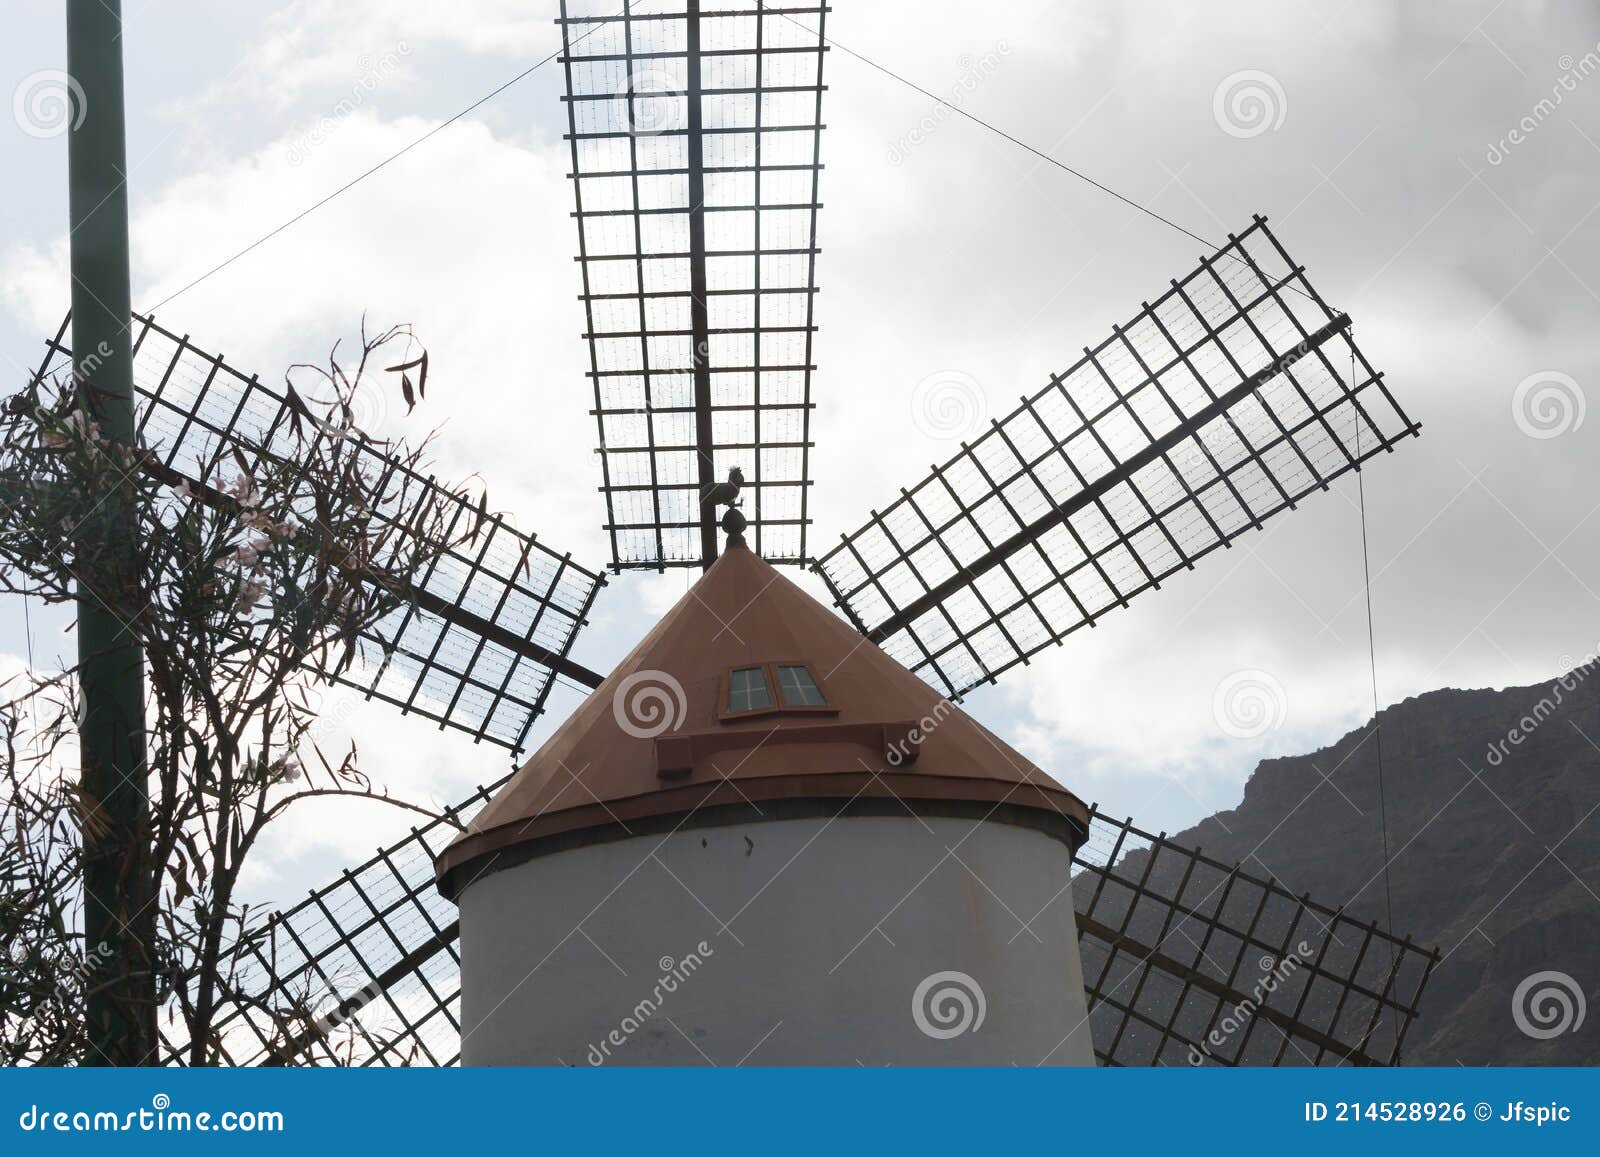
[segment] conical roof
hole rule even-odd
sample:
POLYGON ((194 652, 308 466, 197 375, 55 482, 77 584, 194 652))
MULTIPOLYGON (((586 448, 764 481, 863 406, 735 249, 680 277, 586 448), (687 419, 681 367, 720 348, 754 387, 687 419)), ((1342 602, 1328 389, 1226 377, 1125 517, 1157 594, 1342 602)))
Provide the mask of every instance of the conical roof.
POLYGON ((452 897, 466 880, 552 847, 712 820, 725 808, 744 809, 743 820, 783 813, 766 801, 823 801, 831 811, 845 805, 903 814, 940 810, 1052 828, 1077 844, 1088 820, 1084 803, 747 548, 730 547, 483 809, 437 861, 441 890, 452 897), (733 671, 761 671, 738 679, 764 684, 772 708, 729 714, 729 681, 733 671), (805 667, 826 701, 826 706, 788 707, 781 681, 795 678, 781 667, 805 667))

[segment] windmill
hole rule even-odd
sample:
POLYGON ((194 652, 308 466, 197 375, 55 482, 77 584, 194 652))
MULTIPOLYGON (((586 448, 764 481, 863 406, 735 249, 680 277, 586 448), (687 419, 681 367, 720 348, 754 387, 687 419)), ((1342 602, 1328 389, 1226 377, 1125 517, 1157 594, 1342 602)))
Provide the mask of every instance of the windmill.
MULTIPOLYGON (((1418 431, 1352 338, 1350 318, 1330 308, 1259 216, 957 453, 814 561, 808 545, 814 314, 827 5, 699 4, 659 12, 566 0, 561 17, 578 254, 611 571, 711 566, 720 553, 719 521, 765 564, 812 565, 855 633, 952 702, 1174 576, 1418 431), (734 500, 725 522, 713 497, 734 500)), ((1073 906, 1095 1056, 1103 1063, 1395 1063, 1436 956, 1365 921, 1089 808, 1072 843, 1073 906), (1299 965, 1268 994, 1251 996, 1252 961, 1294 955, 1299 965), (1244 1002, 1260 1005, 1244 1030, 1215 1044, 1216 1024, 1244 1002)), ((334 1029, 354 1034, 366 1063, 453 1063, 460 1055, 458 917, 434 888, 435 860, 515 775, 489 786, 279 916, 271 943, 248 947, 262 1001, 222 1017, 228 1056, 240 1063, 327 1057, 334 1029), (330 1012, 285 1049, 259 1013, 274 993, 310 983, 330 992, 330 1012)), ((368 641, 372 661, 340 675, 365 693, 518 753, 556 675, 593 689, 604 682, 569 653, 604 578, 498 519, 477 552, 448 555, 368 641)), ((225 452, 268 453, 294 402, 146 318, 137 318, 136 378, 145 444, 159 446, 166 470, 225 452)), ((41 376, 68 357, 63 330, 51 343, 41 376)))

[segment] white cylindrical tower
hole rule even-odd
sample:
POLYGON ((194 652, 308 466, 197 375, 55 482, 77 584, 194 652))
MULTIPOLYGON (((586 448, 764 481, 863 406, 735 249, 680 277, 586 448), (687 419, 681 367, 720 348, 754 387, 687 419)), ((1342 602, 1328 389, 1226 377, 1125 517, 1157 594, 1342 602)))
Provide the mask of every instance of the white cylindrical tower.
POLYGON ((440 888, 460 904, 464 1064, 1057 1064, 1093 1064, 1070 886, 1071 849, 1083 838, 1087 812, 1081 802, 747 550, 731 548, 511 781, 439 860, 440 888))

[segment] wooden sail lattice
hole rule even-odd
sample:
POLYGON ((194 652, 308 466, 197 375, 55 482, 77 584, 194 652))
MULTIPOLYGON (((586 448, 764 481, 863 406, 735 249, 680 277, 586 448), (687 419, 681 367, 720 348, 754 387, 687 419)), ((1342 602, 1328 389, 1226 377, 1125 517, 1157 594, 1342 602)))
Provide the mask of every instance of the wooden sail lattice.
MULTIPOLYGON (((1071 901, 1075 908, 1092 1042, 1101 1065, 1396 1065, 1438 955, 1354 915, 1296 894, 1277 881, 1204 855, 1093 810, 1087 840, 1074 856, 1071 901)), ((460 1056, 459 928, 454 905, 438 895, 432 861, 499 787, 498 783, 479 789, 436 822, 420 828, 273 919, 262 937, 246 946, 239 965, 260 986, 253 1001, 228 1008, 217 1024, 230 1063, 456 1064, 460 1056), (286 1019, 284 1011, 308 1006, 320 1011, 320 1023, 286 1019)), ((180 1056, 187 1043, 175 1036, 167 1047, 180 1056)))
POLYGON ((737 466, 742 472, 751 547, 770 561, 800 563, 807 559, 820 153, 825 5, 771 6, 740 0, 662 6, 594 0, 562 0, 566 97, 583 300, 612 564, 616 569, 703 565, 717 555, 716 521, 705 518, 700 496, 737 466))
POLYGON ((1260 218, 1040 390, 823 556, 817 567, 839 605, 861 631, 953 699, 994 678, 1171 577, 1418 431, 1351 337, 1349 318, 1330 309, 1260 218))
MULTIPOLYGON (((775 7, 752 0, 562 0, 565 101, 592 398, 612 569, 705 565, 717 554, 716 526, 701 497, 732 468, 742 469, 750 545, 771 562, 807 563, 826 4, 775 7)), ((953 698, 995 678, 1418 432, 1354 341, 1349 318, 1327 306, 1260 217, 949 461, 870 519, 816 564, 841 609, 863 634, 953 698)), ((1102 1064, 1397 1064, 1437 956, 1356 916, 1093 811, 1072 882, 1094 1052, 1102 1064)), ((216 1021, 221 1058, 232 1063, 451 1064, 460 1061, 459 923, 434 886, 434 859, 499 787, 494 783, 278 914, 233 951, 239 984, 216 1021)), ((518 752, 557 675, 599 685, 569 653, 604 579, 496 517, 468 549, 445 551, 399 610, 367 634, 361 664, 337 676, 369 696, 518 752)), ((134 317, 139 440, 177 477, 203 486, 224 456, 290 455, 291 399, 144 317, 134 317)), ((320 428, 317 437, 355 437, 373 472, 394 482, 393 520, 422 494, 469 519, 467 499, 398 464, 358 431, 320 428)), ((39 374, 71 372, 63 324, 39 374)), ((190 1042, 164 1017, 168 1060, 185 1057, 190 1042)))
MULTIPOLYGON (((515 752, 520 749, 558 671, 592 687, 598 679, 569 659, 570 648, 604 579, 496 514, 487 514, 474 538, 439 553, 400 606, 364 633, 354 664, 335 677, 363 694, 515 752)), ((291 433, 296 409, 286 391, 268 385, 151 320, 136 314, 133 333, 136 434, 140 446, 154 453, 161 469, 199 489, 213 482, 219 469, 253 464, 265 456, 291 460, 304 451, 291 433)), ((371 515, 375 534, 387 527, 402 536, 410 534, 411 512, 420 504, 435 504, 449 528, 473 526, 480 514, 471 499, 400 463, 358 430, 301 422, 301 428, 311 439, 349 439, 366 475, 376 481, 371 515)), ((41 378, 72 372, 64 320, 37 372, 41 378)))

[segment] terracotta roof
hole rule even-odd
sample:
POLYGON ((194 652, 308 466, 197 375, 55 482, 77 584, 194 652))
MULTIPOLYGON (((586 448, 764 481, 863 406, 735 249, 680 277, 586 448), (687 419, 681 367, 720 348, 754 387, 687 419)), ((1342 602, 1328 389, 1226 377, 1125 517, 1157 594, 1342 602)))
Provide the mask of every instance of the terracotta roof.
POLYGON ((438 859, 440 889, 453 896, 467 864, 473 876, 511 858, 509 850, 554 836, 604 829, 625 835, 639 821, 767 800, 865 800, 980 805, 1080 829, 1088 820, 1084 803, 748 549, 733 546, 720 558, 511 779, 438 859), (731 669, 795 663, 809 668, 827 699, 827 708, 725 714, 731 669))

